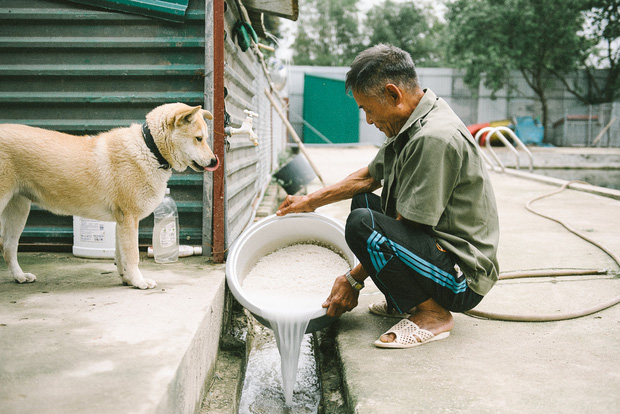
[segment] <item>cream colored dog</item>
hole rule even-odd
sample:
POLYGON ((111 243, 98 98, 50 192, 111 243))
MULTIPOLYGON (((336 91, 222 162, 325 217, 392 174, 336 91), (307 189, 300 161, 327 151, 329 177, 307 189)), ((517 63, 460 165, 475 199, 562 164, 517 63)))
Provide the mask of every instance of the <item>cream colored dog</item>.
POLYGON ((149 215, 162 200, 173 168, 182 172, 189 167, 196 171, 213 171, 218 167, 219 161, 207 144, 208 130, 204 118, 213 119, 210 112, 180 103, 160 105, 147 115, 145 124, 119 128, 93 136, 76 136, 22 125, 0 124, 0 248, 10 271, 15 280, 20 283, 36 281, 36 275, 23 272, 17 261, 17 250, 19 238, 24 228, 32 202, 54 213, 116 222, 116 264, 123 283, 144 289, 156 287, 155 281, 143 277, 139 269, 138 230, 139 221, 149 215))

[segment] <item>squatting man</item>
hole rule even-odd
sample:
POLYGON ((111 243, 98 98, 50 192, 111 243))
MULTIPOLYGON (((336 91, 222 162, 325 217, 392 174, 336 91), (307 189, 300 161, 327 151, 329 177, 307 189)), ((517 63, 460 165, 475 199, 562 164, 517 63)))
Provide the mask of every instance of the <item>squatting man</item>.
POLYGON ((373 124, 388 137, 370 164, 338 182, 307 195, 286 197, 276 214, 282 216, 291 213, 311 212, 324 205, 351 198, 351 211, 346 222, 345 241, 361 263, 349 272, 336 278, 330 294, 323 305, 329 316, 337 317, 355 308, 366 278, 370 277, 386 299, 369 306, 371 313, 403 318, 373 343, 379 348, 407 348, 448 337, 454 325, 453 312, 464 312, 476 306, 497 281, 499 269, 496 256, 499 228, 495 199, 491 184, 474 141, 463 123, 443 99, 439 98, 429 89, 421 89, 413 60, 407 52, 390 45, 380 44, 361 52, 354 60, 346 76, 345 87, 365 113, 368 124, 373 124), (381 187, 381 196, 374 194, 381 187))

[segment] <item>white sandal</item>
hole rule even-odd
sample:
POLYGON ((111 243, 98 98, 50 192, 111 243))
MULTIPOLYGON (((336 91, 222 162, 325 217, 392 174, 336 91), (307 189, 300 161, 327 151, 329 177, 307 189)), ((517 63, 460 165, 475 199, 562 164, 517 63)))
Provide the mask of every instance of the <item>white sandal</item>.
POLYGON ((407 318, 411 315, 408 313, 399 313, 394 307, 388 313, 388 306, 386 301, 369 304, 369 311, 374 314, 379 316, 395 318, 407 318))
POLYGON ((430 342, 447 338, 450 334, 450 332, 445 332, 435 335, 429 331, 421 328, 416 324, 407 319, 404 319, 400 321, 389 330, 384 333, 385 334, 393 333, 396 336, 394 342, 383 342, 379 339, 374 342, 374 345, 381 348, 393 348, 400 349, 414 347, 430 342))

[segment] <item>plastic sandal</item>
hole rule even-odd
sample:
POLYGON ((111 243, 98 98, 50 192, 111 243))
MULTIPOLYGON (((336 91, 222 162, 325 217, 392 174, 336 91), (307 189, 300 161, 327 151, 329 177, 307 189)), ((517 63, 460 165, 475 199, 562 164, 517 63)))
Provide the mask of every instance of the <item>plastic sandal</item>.
POLYGON ((388 307, 386 301, 374 303, 369 305, 369 311, 374 314, 379 316, 395 318, 407 318, 411 315, 407 313, 398 313, 393 307, 388 313, 388 307))
POLYGON ((393 333, 396 337, 393 342, 383 342, 379 339, 374 342, 374 345, 381 348, 392 348, 399 349, 415 347, 426 343, 447 338, 450 334, 450 332, 446 332, 436 335, 427 330, 421 328, 416 324, 407 319, 403 319, 383 334, 393 333))

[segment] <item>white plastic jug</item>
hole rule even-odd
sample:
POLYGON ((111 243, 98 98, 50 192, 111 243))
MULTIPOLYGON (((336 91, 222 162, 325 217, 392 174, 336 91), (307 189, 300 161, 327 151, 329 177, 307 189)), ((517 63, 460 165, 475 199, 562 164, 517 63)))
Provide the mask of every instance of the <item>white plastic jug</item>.
POLYGON ((73 234, 74 244, 72 250, 74 255, 79 257, 94 258, 115 258, 115 242, 116 222, 106 222, 74 216, 73 221, 73 234))

